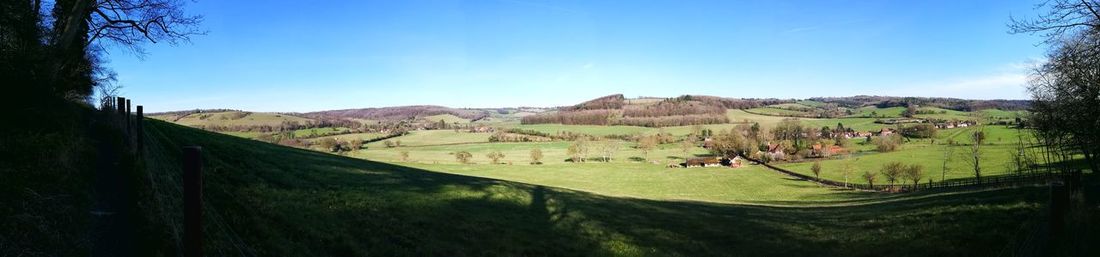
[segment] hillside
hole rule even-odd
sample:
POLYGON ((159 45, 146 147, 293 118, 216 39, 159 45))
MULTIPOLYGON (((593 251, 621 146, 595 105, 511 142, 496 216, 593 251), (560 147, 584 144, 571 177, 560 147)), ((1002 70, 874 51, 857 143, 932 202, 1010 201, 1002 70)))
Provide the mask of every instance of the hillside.
MULTIPOLYGON (((828 206, 810 207, 797 201, 775 202, 763 206, 622 198, 522 183, 438 173, 420 169, 274 145, 151 120, 146 122, 150 146, 146 161, 158 192, 165 224, 179 224, 177 192, 179 149, 185 145, 201 145, 204 152, 207 210, 208 252, 247 253, 262 256, 487 256, 779 256, 983 256, 1024 240, 1016 229, 1036 225, 1041 219, 1045 189, 1020 189, 936 195, 910 195, 885 201, 839 200, 828 206)), ((796 187, 817 187, 807 182, 797 182, 796 187)))
POLYGON ((778 104, 784 101, 769 99, 737 99, 708 96, 701 96, 685 95, 680 97, 659 99, 653 98, 626 99, 621 93, 597 98, 571 106, 562 107, 557 111, 522 117, 521 124, 545 124, 588 125, 622 125, 652 127, 659 127, 730 123, 725 114, 727 109, 734 108, 746 108, 768 104, 778 104))
POLYGON ((489 115, 486 110, 466 109, 461 109, 430 105, 417 105, 413 106, 405 106, 374 108, 349 109, 324 111, 305 113, 302 116, 316 118, 341 118, 345 119, 350 118, 374 120, 404 120, 437 115, 449 114, 463 119, 472 120, 477 120, 485 117, 489 115))
POLYGON ((288 114, 274 113, 253 112, 230 110, 223 111, 212 111, 177 113, 169 113, 151 114, 149 117, 156 119, 168 121, 183 125, 195 127, 213 126, 234 127, 279 126, 287 122, 291 122, 303 124, 315 121, 312 119, 300 117, 288 114))

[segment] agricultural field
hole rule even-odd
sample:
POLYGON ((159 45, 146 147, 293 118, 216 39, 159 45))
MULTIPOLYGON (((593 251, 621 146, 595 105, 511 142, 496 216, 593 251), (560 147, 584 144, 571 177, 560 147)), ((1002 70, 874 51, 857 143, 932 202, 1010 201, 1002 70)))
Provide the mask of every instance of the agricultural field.
POLYGON ((437 123, 441 121, 445 122, 447 124, 465 124, 470 123, 469 119, 462 118, 451 114, 441 114, 439 115, 435 115, 427 116, 419 118, 425 122, 430 122, 437 123))
MULTIPOLYGON (((478 143, 486 143, 491 133, 473 133, 464 131, 444 130, 419 130, 417 131, 411 131, 406 135, 390 139, 387 141, 396 141, 400 140, 402 146, 413 147, 419 146, 438 145, 478 143)), ((371 148, 380 148, 384 147, 384 141, 369 143, 367 146, 371 148)))
MULTIPOLYGON (((969 135, 977 128, 964 128, 941 130, 935 141, 927 139, 916 140, 903 144, 898 151, 883 153, 875 151, 871 145, 864 143, 862 139, 852 139, 853 146, 862 147, 861 151, 850 156, 838 156, 818 161, 823 169, 819 177, 836 181, 845 181, 844 168, 851 167, 852 171, 847 180, 852 183, 867 184, 860 176, 865 171, 878 172, 888 162, 899 162, 909 165, 921 165, 925 173, 924 183, 928 180, 937 181, 975 178, 973 164, 968 158, 971 154, 971 146, 973 141, 969 135)), ((986 126, 983 130, 986 135, 986 141, 981 148, 982 161, 980 163, 983 177, 1017 174, 1017 170, 1014 166, 1013 156, 1018 153, 1017 136, 1029 146, 1034 142, 1031 135, 1027 132, 1003 126, 986 126)), ((777 166, 807 175, 813 175, 811 168, 813 161, 779 164, 777 166)), ((1035 157, 1037 161, 1041 161, 1040 149, 1026 146, 1027 151, 1035 157)), ((875 184, 887 183, 880 174, 875 184)))
MULTIPOLYGON (((283 114, 271 113, 230 111, 225 112, 195 113, 179 118, 175 123, 188 126, 209 126, 213 125, 218 126, 278 126, 285 121, 304 123, 312 120, 310 119, 283 114)), ((162 119, 175 118, 171 115, 166 116, 153 116, 153 118, 162 119)))
MULTIPOLYGON (((802 255, 825 256, 872 255, 876 256, 981 255, 1025 240, 1014 231, 1040 225, 1046 190, 1028 188, 936 194, 883 194, 831 189, 803 181, 794 180, 756 166, 737 169, 721 168, 669 169, 645 163, 598 163, 527 165, 486 164, 484 158, 473 164, 378 162, 280 146, 158 122, 148 121, 150 168, 163 171, 152 180, 169 188, 179 177, 178 162, 180 144, 202 144, 207 164, 207 208, 215 218, 208 229, 208 249, 215 252, 234 250, 234 242, 245 241, 257 255, 500 255, 507 256, 528 254, 622 256, 725 256, 733 252, 746 256, 802 255), (478 243, 474 249, 461 242, 478 243), (311 238, 308 243, 295 238, 311 238)), ((461 138, 458 134, 434 135, 461 138)), ((550 150, 553 145, 538 145, 550 150)))

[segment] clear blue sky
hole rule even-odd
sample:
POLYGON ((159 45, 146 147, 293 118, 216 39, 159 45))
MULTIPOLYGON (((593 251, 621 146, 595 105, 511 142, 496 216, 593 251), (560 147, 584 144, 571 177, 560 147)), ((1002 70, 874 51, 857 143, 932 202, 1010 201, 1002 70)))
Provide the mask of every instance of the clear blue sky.
POLYGON ((1036 0, 940 1, 548 1, 536 0, 436 1, 350 1, 320 4, 316 1, 204 1, 188 5, 188 11, 206 16, 202 28, 210 32, 182 45, 151 44, 144 60, 116 49, 110 56, 124 94, 145 104, 150 112, 202 108, 229 108, 259 111, 299 111, 423 104, 463 107, 550 106, 567 105, 607 94, 623 93, 630 97, 699 94, 733 97, 805 98, 814 96, 887 95, 1025 99, 1026 66, 1041 59, 1045 50, 1036 36, 1006 34, 1009 16, 1034 17, 1036 0))

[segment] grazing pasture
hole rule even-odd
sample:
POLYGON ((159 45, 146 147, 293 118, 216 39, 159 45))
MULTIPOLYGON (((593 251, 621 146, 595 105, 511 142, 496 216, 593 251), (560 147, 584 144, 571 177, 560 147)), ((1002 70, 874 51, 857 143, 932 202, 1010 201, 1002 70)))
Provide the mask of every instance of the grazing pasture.
MULTIPOLYGON (((1042 224, 1046 190, 1026 188, 954 193, 893 195, 834 190, 803 181, 797 181, 754 167, 739 169, 713 168, 683 169, 650 168, 648 164, 593 163, 537 166, 470 164, 391 164, 285 147, 148 120, 149 152, 146 160, 157 173, 152 180, 161 188, 172 188, 179 175, 179 146, 193 144, 202 145, 206 164, 206 209, 214 220, 206 225, 209 252, 237 252, 243 241, 249 252, 262 256, 435 255, 466 256, 482 255, 633 256, 981 256, 1023 243, 1028 236, 1017 232, 1030 230, 1042 224)), ((178 207, 178 203, 160 202, 168 211, 178 207)), ((166 224, 178 224, 179 219, 166 216, 166 224)), ((161 190, 156 194, 170 194, 173 190, 161 190)))

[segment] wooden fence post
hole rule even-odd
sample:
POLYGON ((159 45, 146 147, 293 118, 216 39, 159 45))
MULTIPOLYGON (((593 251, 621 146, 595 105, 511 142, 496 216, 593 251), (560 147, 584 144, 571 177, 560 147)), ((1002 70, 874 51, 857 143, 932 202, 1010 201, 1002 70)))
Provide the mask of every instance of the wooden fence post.
POLYGON ((133 141, 131 137, 133 133, 132 132, 133 125, 132 124, 132 116, 131 99, 126 99, 125 104, 125 116, 124 114, 126 124, 125 128, 127 139, 127 144, 129 144, 133 141))
POLYGON ((136 132, 136 137, 137 151, 140 155, 143 150, 143 122, 144 118, 143 113, 143 106, 139 104, 136 108, 136 113, 137 115, 135 124, 136 132))
POLYGON ((1050 194, 1051 196, 1049 208, 1050 213, 1049 222, 1052 234, 1056 235, 1062 232, 1064 225, 1064 218, 1069 202, 1067 189, 1065 184, 1061 182, 1055 182, 1050 184, 1050 194))
POLYGON ((115 106, 117 110, 116 110, 119 115, 125 114, 124 113, 125 98, 123 97, 117 97, 116 99, 117 101, 116 106, 115 106))
POLYGON ((183 156, 184 204, 184 257, 199 257, 203 256, 202 241, 202 160, 201 155, 202 149, 198 146, 185 146, 183 149, 183 156))

